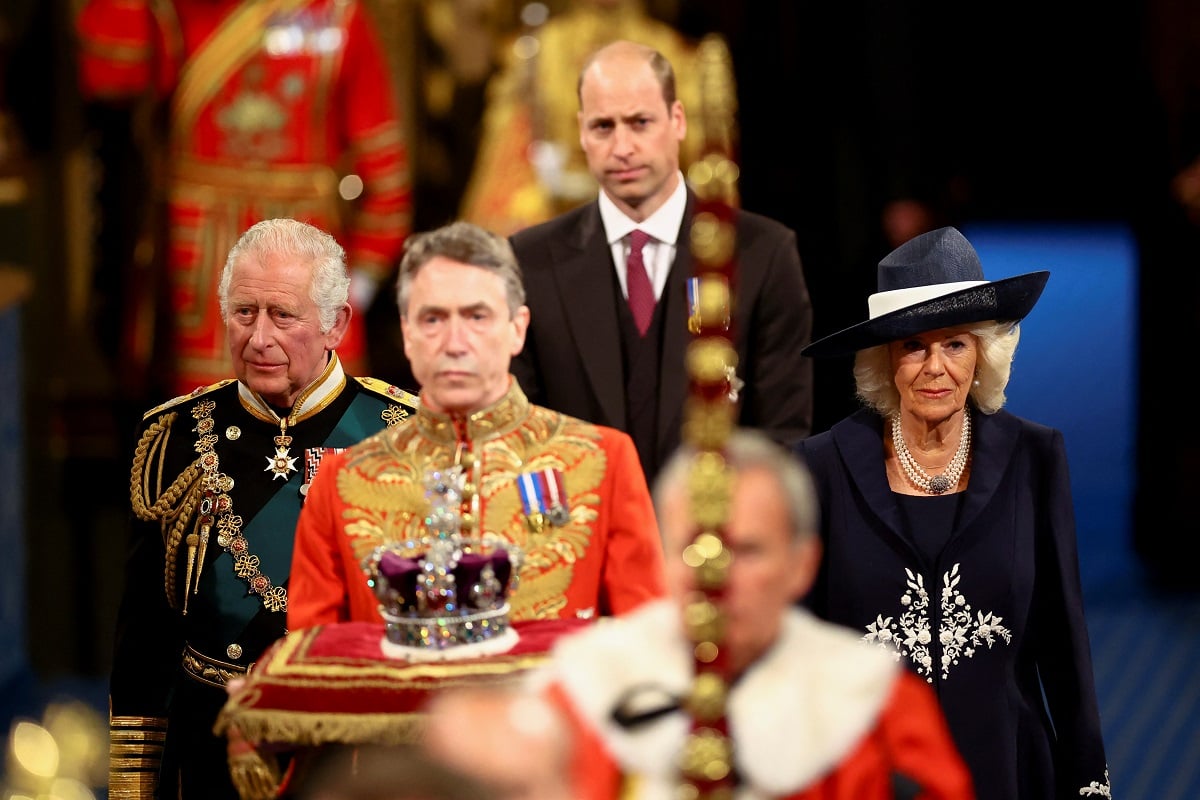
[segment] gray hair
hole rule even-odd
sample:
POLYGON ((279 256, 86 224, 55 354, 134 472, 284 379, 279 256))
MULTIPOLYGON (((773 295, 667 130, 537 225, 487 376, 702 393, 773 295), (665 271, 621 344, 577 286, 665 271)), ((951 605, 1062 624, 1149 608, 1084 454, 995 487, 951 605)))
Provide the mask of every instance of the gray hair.
POLYGON ((312 225, 291 218, 274 218, 260 221, 246 230, 231 249, 227 257, 218 287, 218 295, 222 320, 227 322, 230 311, 229 292, 235 265, 244 260, 264 260, 268 254, 293 257, 310 267, 312 275, 309 296, 317 306, 321 332, 326 333, 335 325, 338 314, 348 301, 350 281, 344 248, 328 233, 312 225))
MULTIPOLYGON (((1018 323, 1006 321, 986 321, 978 324, 968 330, 978 341, 976 371, 969 395, 977 409, 985 414, 991 414, 1001 409, 1006 401, 1005 389, 1010 378, 1012 364, 1020 337, 1020 327, 1018 323)), ((889 346, 885 344, 861 350, 856 354, 853 371, 858 398, 867 406, 886 418, 898 411, 900 404, 899 392, 895 385, 889 355, 889 346)))
MULTIPOLYGON (((757 469, 766 470, 774 476, 787 502, 792 541, 797 544, 815 535, 819 520, 819 508, 814 485, 807 467, 795 456, 759 430, 739 427, 732 432, 725 443, 723 454, 727 468, 738 474, 757 469)), ((687 490, 690 468, 698 451, 692 446, 686 443, 677 449, 660 472, 655 482, 653 496, 656 513, 660 520, 664 519, 670 497, 677 491, 687 490)))
POLYGON ((399 269, 396 297, 401 317, 406 318, 411 285, 422 266, 434 258, 439 256, 461 263, 485 269, 501 277, 505 283, 507 304, 511 315, 515 315, 518 309, 526 303, 522 272, 512 247, 507 239, 477 225, 464 221, 456 221, 433 230, 409 236, 405 244, 405 250, 399 269))

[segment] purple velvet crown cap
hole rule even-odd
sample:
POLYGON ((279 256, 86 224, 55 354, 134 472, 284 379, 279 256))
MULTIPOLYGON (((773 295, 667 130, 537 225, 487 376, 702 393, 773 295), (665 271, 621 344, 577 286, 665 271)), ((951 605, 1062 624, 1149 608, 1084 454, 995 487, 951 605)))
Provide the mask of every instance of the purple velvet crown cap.
MULTIPOLYGON (((488 553, 464 552, 451 570, 462 611, 483 610, 503 602, 509 587, 512 565, 510 553, 505 549, 498 549, 488 553), (493 580, 502 588, 492 597, 472 593, 472 588, 485 585, 485 569, 490 566, 493 580)), ((381 554, 378 563, 378 574, 395 594, 396 610, 407 612, 419 611, 417 602, 418 579, 425 573, 426 561, 424 553, 414 557, 402 555, 394 551, 388 551, 381 554)))
POLYGON ((385 623, 384 652, 409 659, 425 660, 499 652, 511 646, 518 636, 509 624, 509 594, 516 590, 523 559, 521 549, 490 534, 475 540, 455 533, 377 546, 362 564, 366 579, 380 602, 378 610, 385 623))

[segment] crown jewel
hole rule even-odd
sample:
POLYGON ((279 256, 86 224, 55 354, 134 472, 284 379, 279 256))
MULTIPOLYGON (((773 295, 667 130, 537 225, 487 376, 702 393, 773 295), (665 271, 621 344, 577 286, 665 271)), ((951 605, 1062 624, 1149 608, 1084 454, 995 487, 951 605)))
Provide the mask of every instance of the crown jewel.
POLYGON ((461 510, 466 477, 461 465, 429 472, 425 479, 426 496, 430 502, 430 511, 425 520, 426 533, 421 539, 378 546, 363 562, 363 568, 380 604, 380 612, 386 624, 384 649, 409 658, 445 659, 468 654, 458 648, 471 644, 471 650, 503 651, 513 645, 517 633, 510 628, 508 594, 516 588, 521 561, 520 549, 489 533, 477 538, 463 535, 461 510))

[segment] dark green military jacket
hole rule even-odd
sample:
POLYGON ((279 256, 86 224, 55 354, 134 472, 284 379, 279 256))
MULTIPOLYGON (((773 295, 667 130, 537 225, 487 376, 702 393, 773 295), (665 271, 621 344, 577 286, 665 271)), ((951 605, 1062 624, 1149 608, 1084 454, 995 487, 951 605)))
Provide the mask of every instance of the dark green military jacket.
POLYGON ((130 478, 133 525, 110 678, 111 744, 110 797, 238 798, 229 777, 224 739, 211 731, 226 696, 225 682, 244 673, 267 647, 286 632, 287 589, 294 531, 308 485, 329 448, 345 448, 388 426, 402 423, 418 403, 414 395, 375 379, 347 377, 335 357, 322 377, 299 397, 292 409, 274 409, 244 385, 231 379, 174 399, 146 413, 138 433, 130 478))

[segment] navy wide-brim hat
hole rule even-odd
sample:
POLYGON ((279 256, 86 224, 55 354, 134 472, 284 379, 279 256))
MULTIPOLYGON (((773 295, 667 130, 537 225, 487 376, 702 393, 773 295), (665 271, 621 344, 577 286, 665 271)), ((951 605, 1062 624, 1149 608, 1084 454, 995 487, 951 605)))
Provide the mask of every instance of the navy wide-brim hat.
POLYGON ((915 237, 895 249, 878 263, 877 292, 868 298, 869 319, 822 338, 805 347, 802 354, 814 357, 838 356, 938 329, 989 320, 1019 321, 1029 313, 1039 298, 1049 277, 1049 271, 1036 271, 994 281, 985 280, 979 258, 974 248, 959 230, 945 227, 915 237))

